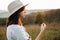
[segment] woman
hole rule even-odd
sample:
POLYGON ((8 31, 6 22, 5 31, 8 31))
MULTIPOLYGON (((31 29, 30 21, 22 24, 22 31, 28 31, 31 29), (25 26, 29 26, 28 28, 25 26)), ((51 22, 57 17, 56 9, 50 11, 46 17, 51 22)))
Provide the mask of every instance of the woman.
MULTIPOLYGON (((25 7, 28 5, 22 5, 24 4, 19 1, 14 1, 8 6, 8 10, 11 14, 8 19, 7 27, 8 25, 7 30, 7 40, 32 40, 30 36, 26 31, 21 21, 21 19, 23 19, 26 15, 25 7)), ((41 40, 42 35, 46 27, 46 25, 47 24, 43 23, 41 25, 41 30, 39 34, 35 40, 41 40)))

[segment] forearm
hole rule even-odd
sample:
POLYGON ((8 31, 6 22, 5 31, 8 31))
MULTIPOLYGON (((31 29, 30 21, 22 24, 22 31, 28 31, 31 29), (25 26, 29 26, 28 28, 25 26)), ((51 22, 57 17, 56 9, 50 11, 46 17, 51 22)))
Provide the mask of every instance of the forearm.
POLYGON ((46 24, 44 23, 42 24, 41 25, 41 30, 39 34, 38 35, 35 40, 42 40, 43 35, 46 28, 46 24))
POLYGON ((40 31, 40 32, 36 38, 35 40, 41 40, 43 36, 44 32, 45 31, 40 31))

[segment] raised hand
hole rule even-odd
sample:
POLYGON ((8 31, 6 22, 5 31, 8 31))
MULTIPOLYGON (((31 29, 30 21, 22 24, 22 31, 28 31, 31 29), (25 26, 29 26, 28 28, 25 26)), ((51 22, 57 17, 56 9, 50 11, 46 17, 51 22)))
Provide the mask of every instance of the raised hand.
POLYGON ((46 25, 47 24, 43 23, 41 25, 41 31, 44 31, 46 29, 46 25))

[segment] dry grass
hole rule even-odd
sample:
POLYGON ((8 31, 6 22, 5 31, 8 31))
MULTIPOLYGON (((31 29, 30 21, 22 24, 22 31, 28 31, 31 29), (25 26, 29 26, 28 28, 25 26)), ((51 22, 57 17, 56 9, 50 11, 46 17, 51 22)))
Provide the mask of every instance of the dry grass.
POLYGON ((6 27, 4 27, 0 26, 0 40, 7 40, 6 37, 6 27))
MULTIPOLYGON (((47 29, 46 29, 44 34, 42 35, 44 35, 42 39, 43 40, 60 40, 59 37, 60 39, 60 25, 57 24, 53 25, 48 25, 47 23, 47 29)), ((30 35, 32 38, 32 40, 34 40, 37 36, 38 35, 40 30, 40 26, 38 25, 25 25, 27 31, 30 35)), ((5 26, 1 27, 3 26, 0 26, 0 40, 7 40, 6 37, 6 27, 5 26)))

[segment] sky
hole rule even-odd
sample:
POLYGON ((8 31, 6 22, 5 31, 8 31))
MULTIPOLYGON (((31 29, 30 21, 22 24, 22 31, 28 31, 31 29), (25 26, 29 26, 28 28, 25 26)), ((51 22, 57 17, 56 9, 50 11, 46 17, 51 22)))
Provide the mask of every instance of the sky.
MULTIPOLYGON (((24 4, 28 4, 29 2, 29 4, 26 8, 27 10, 38 9, 60 9, 60 0, 19 0, 24 4)), ((0 0, 0 10, 4 10, 8 11, 7 8, 9 4, 13 1, 15 0, 0 0)))

